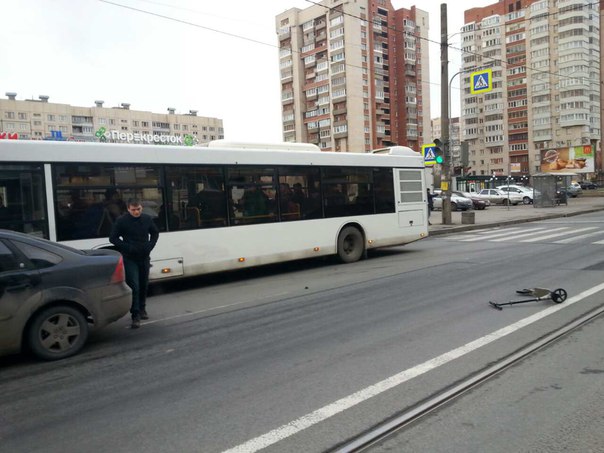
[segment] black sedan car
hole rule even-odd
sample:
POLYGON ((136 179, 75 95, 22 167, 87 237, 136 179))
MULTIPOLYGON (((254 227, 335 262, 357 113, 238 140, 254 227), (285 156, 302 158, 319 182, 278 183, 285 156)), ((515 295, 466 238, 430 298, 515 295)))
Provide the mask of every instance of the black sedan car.
POLYGON ((0 356, 28 349, 40 358, 48 360, 62 359, 77 353, 84 345, 91 330, 98 329, 122 317, 129 311, 131 300, 131 289, 126 285, 123 262, 120 254, 110 250, 98 250, 82 251, 32 236, 7 230, 0 230, 0 356))
POLYGON ((580 184, 581 189, 586 190, 593 190, 598 188, 599 187, 598 184, 588 181, 582 181, 578 183, 580 184))

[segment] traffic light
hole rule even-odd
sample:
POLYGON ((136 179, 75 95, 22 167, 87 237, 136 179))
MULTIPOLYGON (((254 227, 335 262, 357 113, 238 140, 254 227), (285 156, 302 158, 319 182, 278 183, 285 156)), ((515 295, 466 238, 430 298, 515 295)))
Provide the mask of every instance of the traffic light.
POLYGON ((435 158, 435 162, 438 164, 443 164, 444 160, 444 146, 443 142, 439 139, 438 138, 433 140, 435 146, 434 146, 433 150, 435 158))

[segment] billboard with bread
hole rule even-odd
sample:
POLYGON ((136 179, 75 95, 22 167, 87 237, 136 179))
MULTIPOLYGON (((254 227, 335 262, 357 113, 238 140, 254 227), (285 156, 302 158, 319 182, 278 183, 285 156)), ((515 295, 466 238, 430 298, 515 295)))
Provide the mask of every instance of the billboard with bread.
POLYGON ((587 173, 594 172, 594 153, 591 145, 585 145, 573 147, 544 150, 541 151, 541 172, 547 173, 566 172, 571 171, 577 173, 587 173))

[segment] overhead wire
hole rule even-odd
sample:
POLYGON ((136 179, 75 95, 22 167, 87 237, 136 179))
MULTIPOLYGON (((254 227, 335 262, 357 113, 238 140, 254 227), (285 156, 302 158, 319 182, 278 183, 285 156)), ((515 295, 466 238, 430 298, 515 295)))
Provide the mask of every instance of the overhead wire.
MULTIPOLYGON (((100 2, 141 13, 182 24, 229 36, 230 37, 241 39, 254 43, 277 49, 281 49, 279 45, 268 43, 234 33, 228 32, 205 26, 188 21, 176 18, 146 10, 126 5, 116 2, 108 0, 97 0, 100 2)), ((361 70, 366 69, 361 66, 355 65, 345 62, 343 64, 347 67, 361 70)), ((302 52, 295 49, 291 49, 292 53, 298 54, 302 54, 302 52)), ((438 83, 426 82, 422 82, 432 85, 441 86, 438 83)), ((349 97, 363 98, 362 96, 346 95, 349 97)), ((167 5, 149 1, 149 3, 153 3, 165 6, 167 5)))
MULTIPOLYGON (((235 38, 277 49, 280 49, 280 46, 251 38, 238 34, 202 25, 189 21, 122 4, 111 0, 98 0, 100 2, 167 20, 235 38)), ((456 47, 452 44, 447 44, 448 48, 459 52, 462 54, 477 56, 488 60, 492 64, 499 64, 507 68, 508 62, 500 58, 489 57, 479 53, 470 51, 456 47)), ((433 40, 412 32, 397 29, 396 26, 382 25, 388 29, 396 32, 411 36, 417 39, 442 46, 442 42, 433 40)), ((528 66, 524 67, 528 70, 574 80, 584 80, 586 77, 578 77, 568 76, 528 66)), ((577 10, 599 4, 598 1, 581 5, 572 5, 565 10, 567 11, 577 10)), ((342 14, 351 17, 369 24, 371 20, 342 11, 342 14)), ((555 12, 540 14, 527 20, 540 19, 547 16, 561 13, 559 10, 555 12)), ((304 0, 310 3, 330 10, 334 8, 322 4, 312 0, 304 0)), ((363 70, 364 67, 344 62, 345 67, 363 70)), ((177 8, 178 7, 148 0, 141 0, 148 3, 177 8)), ((439 86, 442 84, 426 81, 421 82, 431 85, 439 86)), ((498 25, 479 30, 484 31, 493 28, 499 28, 503 25, 498 25)), ((291 53, 300 54, 303 52, 292 48, 291 53)), ((198 12, 187 8, 179 8, 191 11, 198 12)), ((461 88, 452 86, 453 89, 461 90, 461 88)), ((486 67, 486 63, 482 65, 486 67)))
POLYGON ((217 29, 201 25, 188 21, 153 12, 107 0, 97 0, 100 2, 123 8, 164 19, 198 28, 236 38, 263 45, 265 46, 276 47, 275 45, 254 39, 217 29))

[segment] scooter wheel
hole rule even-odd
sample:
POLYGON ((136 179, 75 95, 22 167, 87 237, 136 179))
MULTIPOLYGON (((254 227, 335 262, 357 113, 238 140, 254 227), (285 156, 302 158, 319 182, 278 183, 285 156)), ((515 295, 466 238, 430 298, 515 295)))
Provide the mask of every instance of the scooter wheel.
POLYGON ((555 290, 551 293, 551 297, 554 303, 561 303, 565 301, 567 298, 567 291, 561 288, 555 290))

